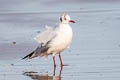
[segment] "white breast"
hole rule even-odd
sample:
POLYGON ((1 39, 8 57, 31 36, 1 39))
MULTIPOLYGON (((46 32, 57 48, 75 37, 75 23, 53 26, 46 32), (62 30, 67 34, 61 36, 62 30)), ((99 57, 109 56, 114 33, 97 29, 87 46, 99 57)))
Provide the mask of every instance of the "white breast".
POLYGON ((55 54, 60 52, 68 47, 71 42, 72 38, 72 28, 68 25, 70 24, 60 24, 60 28, 59 26, 56 30, 57 36, 53 39, 49 45, 50 48, 47 53, 49 53, 47 54, 51 53, 55 54))

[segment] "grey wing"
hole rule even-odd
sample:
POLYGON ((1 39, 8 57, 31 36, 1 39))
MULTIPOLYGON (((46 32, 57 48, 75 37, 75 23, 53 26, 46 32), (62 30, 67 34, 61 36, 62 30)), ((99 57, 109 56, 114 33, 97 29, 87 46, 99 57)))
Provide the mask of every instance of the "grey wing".
POLYGON ((21 59, 29 58, 29 59, 40 56, 40 57, 44 56, 48 56, 47 51, 49 49, 48 45, 56 36, 57 35, 54 29, 50 27, 47 26, 47 30, 43 32, 36 37, 35 38, 36 41, 40 43, 40 46, 39 46, 32 52, 23 58, 21 59))
POLYGON ((48 56, 47 51, 49 48, 48 46, 47 46, 49 42, 44 46, 38 46, 34 51, 22 58, 22 59, 26 59, 27 58, 32 59, 32 58, 40 56, 40 57, 45 56, 47 57, 48 56))
POLYGON ((41 44, 42 43, 44 43, 45 44, 56 36, 56 33, 54 28, 46 26, 46 30, 45 31, 41 33, 37 36, 34 38, 37 42, 41 44))

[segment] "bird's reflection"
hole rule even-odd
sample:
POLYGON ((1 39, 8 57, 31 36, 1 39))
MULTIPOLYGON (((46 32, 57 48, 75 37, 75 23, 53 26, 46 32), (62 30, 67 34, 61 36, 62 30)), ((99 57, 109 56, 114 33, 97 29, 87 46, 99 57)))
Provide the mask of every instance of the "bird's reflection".
POLYGON ((63 66, 61 66, 61 68, 59 72, 59 75, 56 75, 56 67, 54 67, 53 76, 49 76, 48 74, 42 74, 44 75, 39 74, 36 72, 26 72, 22 74, 30 77, 34 80, 61 80, 61 76, 63 68, 63 66))

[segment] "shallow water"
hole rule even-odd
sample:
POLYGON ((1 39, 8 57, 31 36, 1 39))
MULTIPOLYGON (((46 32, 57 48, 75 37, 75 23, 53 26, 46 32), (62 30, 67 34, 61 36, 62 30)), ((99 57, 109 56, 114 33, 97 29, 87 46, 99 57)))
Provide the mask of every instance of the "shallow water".
POLYGON ((64 1, 64 0, 59 1, 55 0, 49 1, 35 1, 31 0, 21 1, 15 0, 7 1, 9 0, 0 1, 0 57, 0 80, 56 80, 119 80, 120 78, 120 53, 120 36, 119 38, 120 30, 119 24, 120 20, 120 9, 119 0, 112 1, 112 0, 108 1, 108 0, 104 1, 104 0, 99 1, 97 0, 68 0, 64 1), (67 12, 70 15, 72 19, 76 21, 76 24, 71 24, 73 31, 74 34, 72 43, 69 49, 65 50, 62 54, 63 62, 68 66, 64 66, 62 70, 61 69, 59 60, 58 56, 56 56, 57 66, 56 70, 54 70, 53 65, 52 56, 49 56, 47 60, 44 58, 39 59, 39 58, 34 59, 30 60, 21 60, 21 58, 31 52, 39 45, 33 38, 40 32, 44 30, 44 26, 47 24, 51 26, 55 25, 58 23, 59 17, 63 12, 67 12))

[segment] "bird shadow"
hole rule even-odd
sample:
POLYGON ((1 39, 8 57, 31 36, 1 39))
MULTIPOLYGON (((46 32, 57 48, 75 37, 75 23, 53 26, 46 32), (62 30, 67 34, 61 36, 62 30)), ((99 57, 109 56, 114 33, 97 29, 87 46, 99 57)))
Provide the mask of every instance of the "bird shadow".
POLYGON ((40 74, 37 72, 24 72, 23 75, 27 76, 34 80, 61 80, 61 75, 63 70, 63 66, 61 66, 61 68, 59 72, 59 75, 56 75, 56 67, 54 67, 53 75, 51 77, 48 73, 46 74, 40 74))

